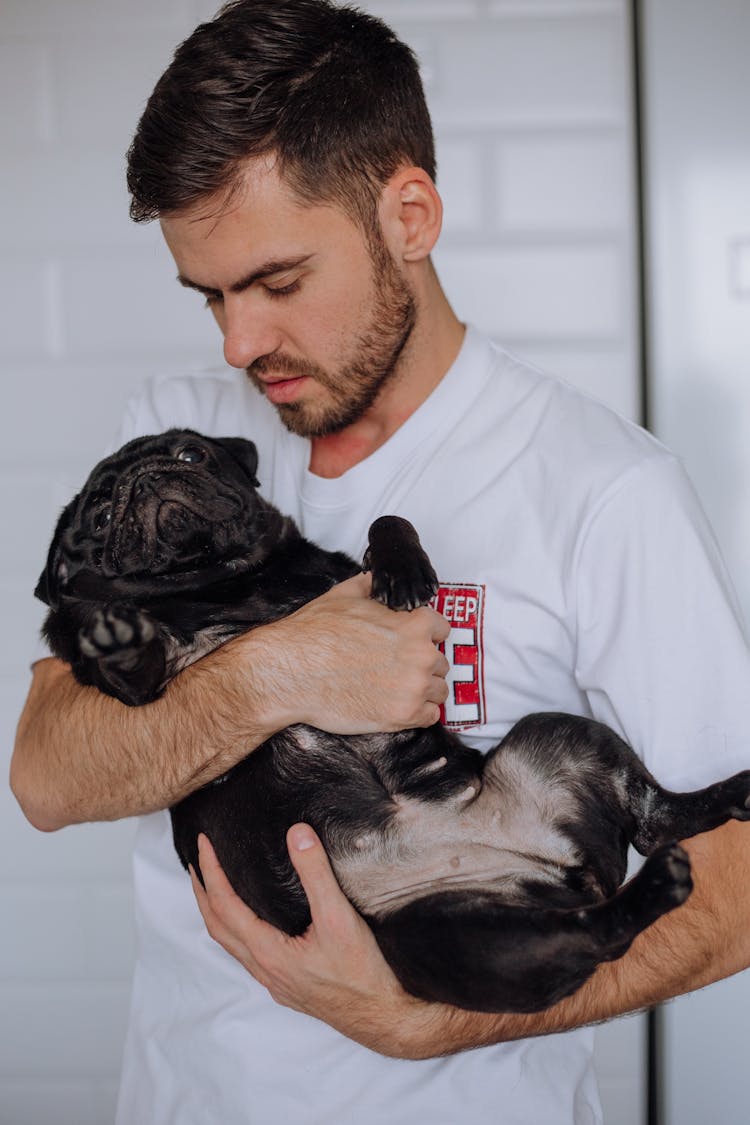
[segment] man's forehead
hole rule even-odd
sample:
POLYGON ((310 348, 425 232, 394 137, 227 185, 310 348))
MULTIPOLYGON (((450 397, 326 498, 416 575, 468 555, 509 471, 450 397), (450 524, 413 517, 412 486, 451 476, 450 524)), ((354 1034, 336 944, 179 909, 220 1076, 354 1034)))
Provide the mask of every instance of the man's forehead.
POLYGON ((200 200, 190 207, 163 215, 160 219, 163 234, 177 266, 179 280, 192 287, 211 291, 246 287, 245 279, 252 275, 273 273, 267 263, 286 263, 312 259, 324 254, 342 241, 352 250, 352 237, 362 241, 362 232, 338 205, 330 203, 302 201, 279 174, 277 162, 264 158, 254 158, 245 168, 235 188, 200 200))
POLYGON ((265 207, 276 207, 301 211, 306 210, 306 206, 295 194, 288 183, 280 174, 277 160, 269 156, 248 158, 229 179, 226 185, 214 193, 200 198, 193 203, 177 211, 169 212, 159 217, 162 228, 165 232, 192 227, 198 228, 203 237, 207 237, 216 225, 235 216, 241 216, 254 209, 265 207))
POLYGON ((215 197, 202 200, 191 208, 161 216, 160 223, 164 237, 175 260, 180 276, 208 289, 230 283, 272 261, 283 261, 309 256, 313 248, 312 228, 300 208, 278 194, 259 199, 255 193, 244 187, 230 200, 215 197))

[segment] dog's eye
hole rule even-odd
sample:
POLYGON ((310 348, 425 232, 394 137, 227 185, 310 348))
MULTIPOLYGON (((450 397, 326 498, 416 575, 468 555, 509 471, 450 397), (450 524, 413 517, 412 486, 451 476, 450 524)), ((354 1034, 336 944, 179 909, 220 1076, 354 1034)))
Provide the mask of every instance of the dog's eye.
POLYGON ((96 532, 101 532, 108 526, 111 521, 112 511, 110 505, 106 505, 98 510, 93 520, 93 527, 96 532))
POLYGON ((199 446, 193 444, 184 446, 177 452, 176 457, 178 460, 189 463, 199 463, 206 459, 205 451, 199 446))

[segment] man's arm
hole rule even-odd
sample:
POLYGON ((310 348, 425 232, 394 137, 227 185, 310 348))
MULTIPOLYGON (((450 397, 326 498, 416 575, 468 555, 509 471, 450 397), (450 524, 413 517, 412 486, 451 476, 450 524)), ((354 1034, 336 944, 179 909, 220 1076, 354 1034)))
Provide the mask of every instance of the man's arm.
POLYGON ((170 683, 161 699, 141 707, 128 707, 92 688, 78 685, 66 664, 53 658, 39 661, 19 724, 11 767, 11 786, 28 819, 39 829, 52 830, 77 822, 115 819, 165 808, 225 772, 276 731, 299 721, 338 733, 361 733, 428 725, 439 719, 439 705, 446 696, 446 661, 434 645, 448 633, 447 622, 427 607, 410 613, 394 613, 369 598, 370 578, 358 575, 283 620, 239 636, 185 670, 170 683))
POLYGON ((308 826, 294 825, 288 836, 290 854, 310 903, 313 922, 302 937, 291 938, 256 917, 232 890, 209 845, 201 841, 200 861, 206 892, 193 875, 194 890, 210 933, 266 987, 277 1002, 324 1020, 342 1033, 383 1054, 410 1059, 429 1058, 514 1039, 563 1031, 634 1011, 703 986, 750 965, 750 826, 734 822, 684 843, 692 862, 695 889, 685 904, 662 918, 638 937, 622 959, 603 965, 577 993, 542 1013, 530 1015, 472 1013, 439 1004, 422 1003, 404 992, 383 958, 371 932, 338 887, 321 844, 308 826))

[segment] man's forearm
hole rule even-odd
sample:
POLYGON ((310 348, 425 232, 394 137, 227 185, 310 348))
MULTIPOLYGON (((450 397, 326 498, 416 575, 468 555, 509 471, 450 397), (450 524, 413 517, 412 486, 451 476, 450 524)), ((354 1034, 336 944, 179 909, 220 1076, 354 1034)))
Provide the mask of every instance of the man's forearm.
POLYGON ((696 889, 684 905, 659 920, 637 938, 623 958, 600 966, 590 980, 574 994, 542 1013, 528 1015, 472 1013, 442 1006, 424 1005, 408 1034, 409 1043, 395 1053, 414 1058, 425 1058, 510 1040, 560 1032, 647 1008, 720 979, 750 966, 750 826, 731 822, 724 827, 686 842, 693 869, 696 889))
POLYGON ((444 678, 448 663, 435 646, 448 635, 448 622, 427 607, 408 613, 395 613, 369 598, 369 578, 359 574, 286 618, 241 635, 179 673, 158 701, 134 708, 75 682, 66 664, 52 659, 37 663, 29 696, 19 724, 11 771, 12 788, 30 822, 48 831, 81 821, 114 819, 163 809, 225 772, 276 731, 300 721, 337 733, 366 733, 435 723, 448 690, 444 678))
POLYGON ((83 687, 75 681, 67 665, 53 658, 36 664, 31 690, 19 724, 11 770, 11 786, 28 819, 40 830, 54 830, 68 824, 96 820, 111 820, 165 808, 224 772, 278 729, 259 699, 253 704, 250 676, 241 681, 231 642, 176 676, 159 700, 141 707, 129 707, 91 687, 83 687))

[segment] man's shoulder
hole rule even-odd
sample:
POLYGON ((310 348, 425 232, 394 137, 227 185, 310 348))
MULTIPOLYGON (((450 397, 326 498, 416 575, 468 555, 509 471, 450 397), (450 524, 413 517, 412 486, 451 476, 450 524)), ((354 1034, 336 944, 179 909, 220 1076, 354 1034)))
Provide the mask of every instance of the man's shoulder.
POLYGON ((270 435, 275 431, 274 414, 269 415, 268 405, 239 372, 228 367, 220 366, 207 368, 198 367, 178 372, 165 372, 154 375, 147 380, 129 402, 126 413, 125 427, 133 435, 164 430, 173 427, 193 429, 211 436, 241 436, 255 439, 260 431, 270 435))
POLYGON ((589 479, 599 471, 604 477, 616 477, 637 465, 672 460, 672 455, 657 439, 633 420, 624 416, 589 391, 540 367, 485 337, 483 341, 484 357, 490 376, 485 383, 475 416, 497 443, 501 437, 522 455, 553 468, 558 464, 570 484, 577 471, 589 479))

